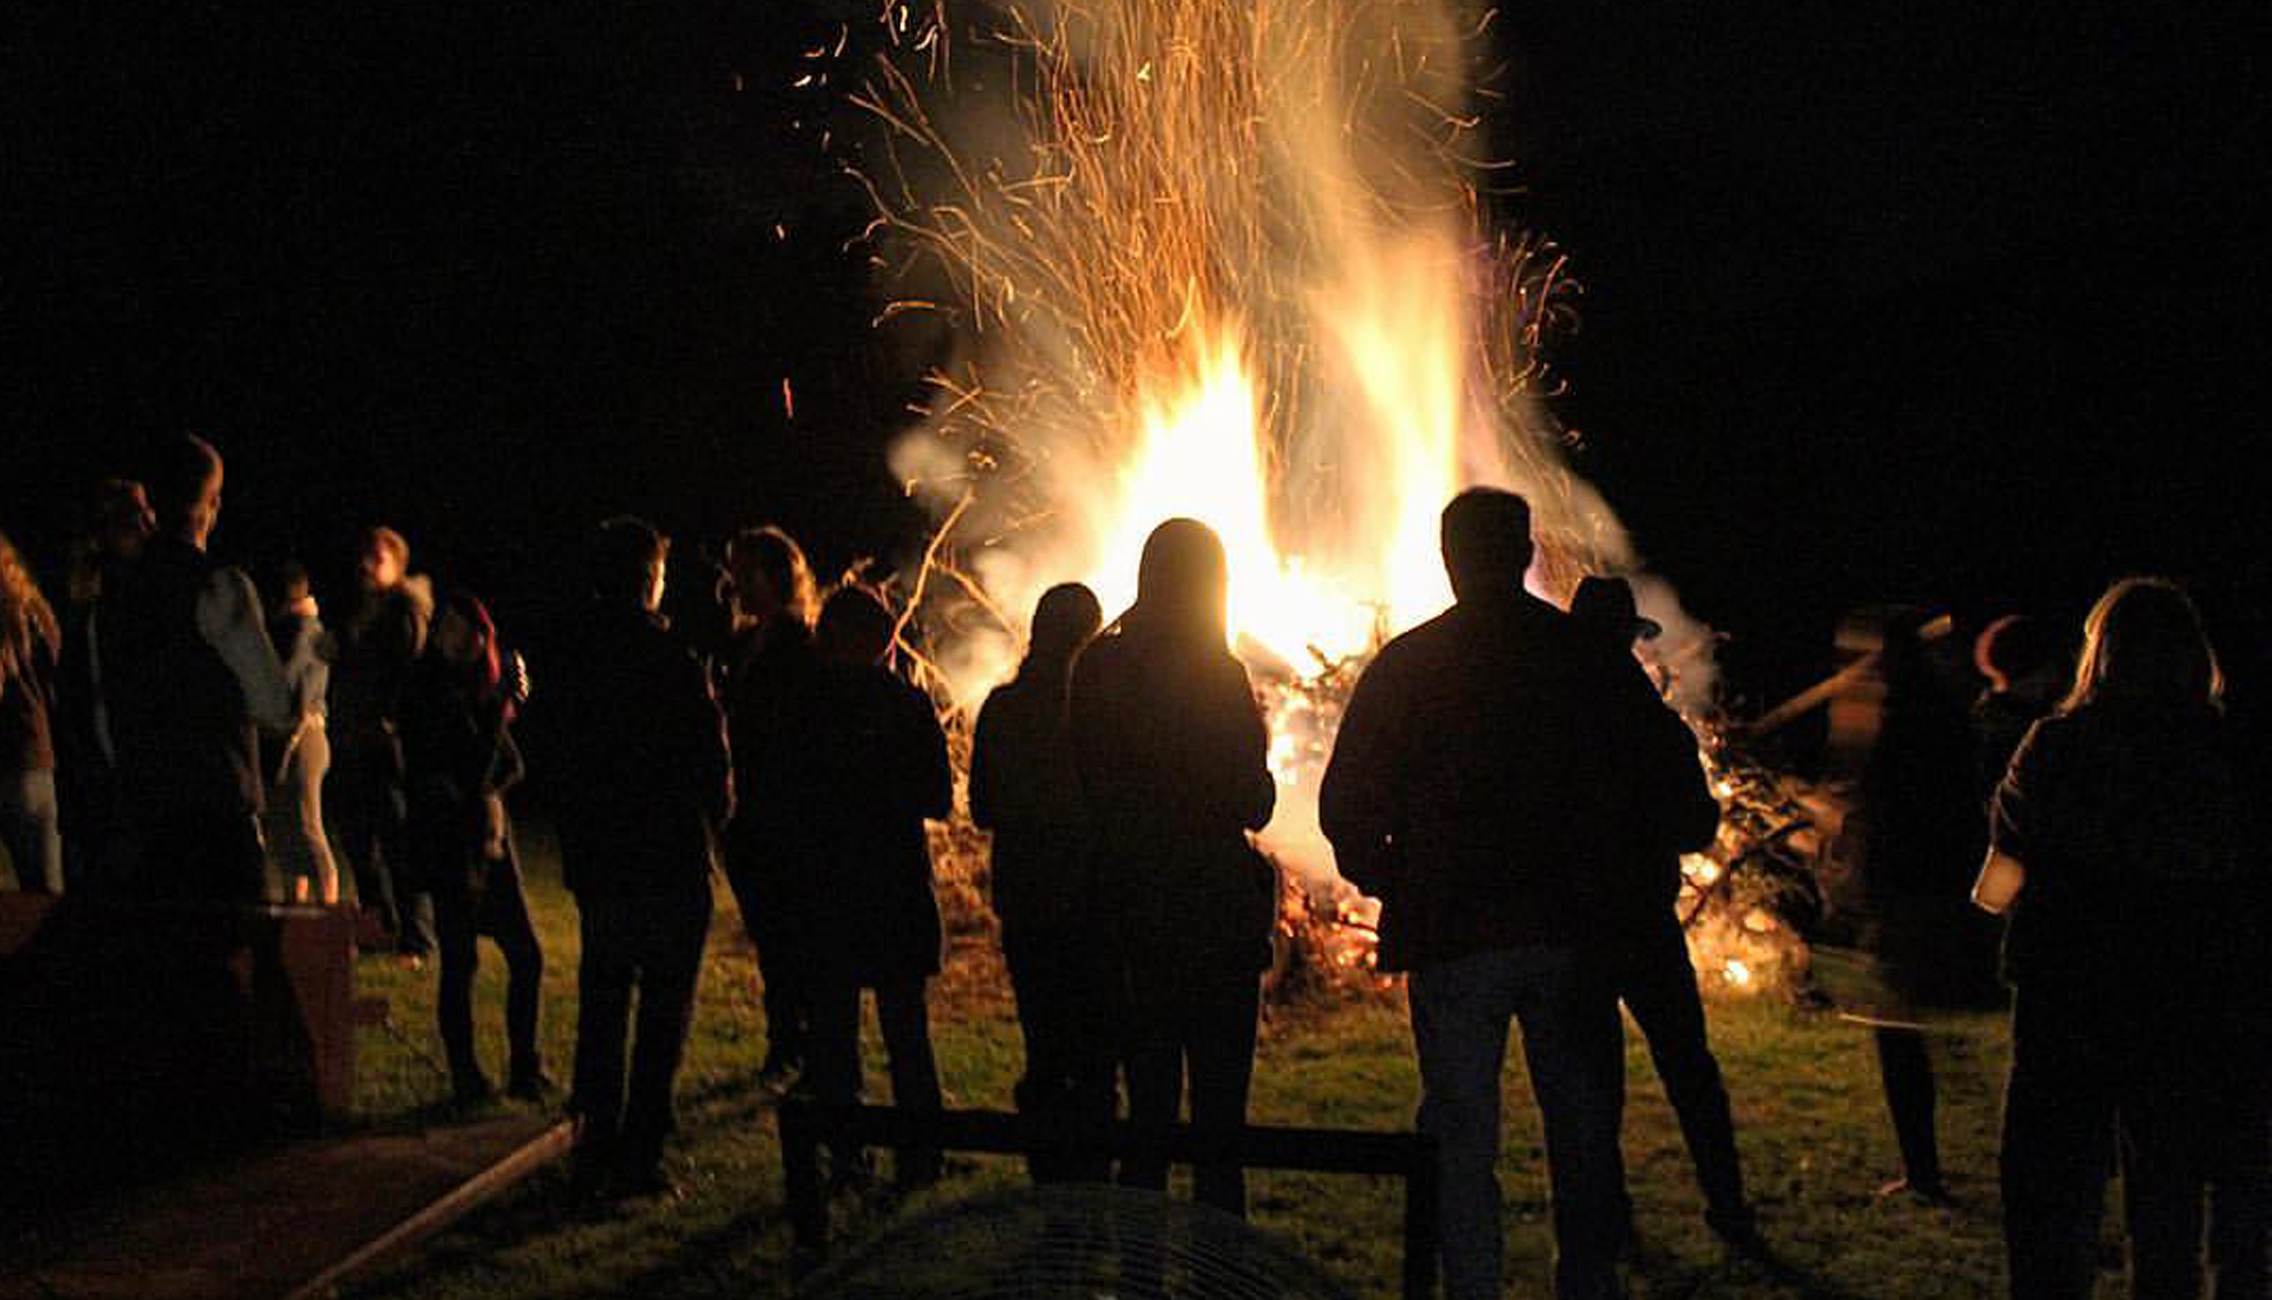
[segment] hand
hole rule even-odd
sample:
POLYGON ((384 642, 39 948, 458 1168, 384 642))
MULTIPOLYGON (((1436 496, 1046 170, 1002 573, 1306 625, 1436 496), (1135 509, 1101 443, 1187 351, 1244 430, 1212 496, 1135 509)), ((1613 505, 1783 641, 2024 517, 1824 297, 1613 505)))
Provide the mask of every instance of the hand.
POLYGON ((532 688, 530 675, 525 658, 517 651, 510 651, 506 654, 503 669, 503 685, 506 695, 516 707, 525 706, 530 696, 532 688))

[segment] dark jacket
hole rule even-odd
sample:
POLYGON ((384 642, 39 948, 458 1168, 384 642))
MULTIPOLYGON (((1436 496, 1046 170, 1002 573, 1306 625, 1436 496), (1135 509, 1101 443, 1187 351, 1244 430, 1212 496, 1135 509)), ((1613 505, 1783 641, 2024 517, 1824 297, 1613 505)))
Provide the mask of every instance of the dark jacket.
POLYGON ((203 551, 170 536, 151 539, 141 560, 105 591, 99 619, 99 654, 122 791, 131 805, 169 809, 193 808, 216 818, 259 813, 265 784, 260 768, 256 730, 236 676, 199 630, 197 608, 218 567, 203 551))
POLYGON ((611 896, 672 893, 705 878, 713 865, 716 830, 732 810, 731 765, 723 721, 704 668, 660 620, 629 604, 594 605, 580 653, 566 657, 544 700, 554 715, 565 798, 559 816, 565 881, 573 892, 611 896))
POLYGON ((1634 837, 1636 823, 1666 826, 1659 856, 1684 837, 1665 808, 1665 787, 1692 779, 1696 749, 1625 651, 1607 646, 1587 626, 1519 591, 1500 599, 1467 601, 1389 642, 1365 671, 1346 709, 1320 793, 1321 825, 1344 876, 1384 903, 1380 957, 1383 970, 1414 969, 1478 952, 1530 945, 1576 945, 1596 929, 1605 880, 1651 837, 1634 837))
POLYGON ((1073 746, 1091 820, 1099 929, 1121 936, 1120 951, 1142 980, 1152 971, 1246 974, 1268 966, 1277 899, 1276 875, 1247 838, 1269 821, 1277 790, 1267 766, 1267 732, 1244 668, 1221 646, 1185 646, 1140 624, 1132 612, 1119 631, 1092 641, 1075 664, 1070 704, 1073 746))
POLYGON ((944 819, 951 812, 952 782, 944 737, 929 697, 884 668, 831 666, 820 669, 811 683, 807 762, 824 799, 802 811, 820 839, 815 860, 806 864, 816 886, 814 915, 828 937, 819 960, 844 963, 841 971, 870 986, 924 977, 940 970, 941 927, 935 898, 926 819, 944 819))
POLYGON ((992 906, 1006 931, 1060 931, 1086 925, 1091 888, 1087 859, 1089 824, 1070 731, 1068 688, 1055 681, 1019 678, 992 691, 980 711, 975 729, 968 787, 972 821, 992 834, 992 906))
POLYGON ((754 629, 743 632, 731 645, 723 700, 734 757, 735 814, 726 835, 726 866, 736 876, 738 889, 753 885, 767 909, 786 907, 797 877, 810 876, 815 848, 812 808, 822 794, 809 759, 805 712, 811 708, 818 670, 809 629, 792 619, 782 619, 760 638, 754 629))
POLYGON ((350 750, 380 742, 395 720, 399 700, 421 656, 432 609, 424 578, 411 578, 386 591, 364 594, 349 620, 339 629, 328 689, 327 722, 335 744, 350 750))
POLYGON ((408 833, 423 878, 438 883, 444 873, 474 870, 488 829, 487 799, 516 785, 526 770, 511 731, 502 692, 479 690, 431 652, 420 661, 400 700, 398 718, 405 764, 408 833))
POLYGON ((2263 802, 2227 725, 2209 710, 2172 715, 2109 699, 2037 723, 2016 755, 1994 801, 1993 846, 2022 863, 2027 878, 2011 917, 2006 954, 2008 975, 2024 985, 2042 983, 2109 997, 2172 983, 2192 999, 2231 979, 2233 993, 2261 1003, 2269 882, 2263 802))

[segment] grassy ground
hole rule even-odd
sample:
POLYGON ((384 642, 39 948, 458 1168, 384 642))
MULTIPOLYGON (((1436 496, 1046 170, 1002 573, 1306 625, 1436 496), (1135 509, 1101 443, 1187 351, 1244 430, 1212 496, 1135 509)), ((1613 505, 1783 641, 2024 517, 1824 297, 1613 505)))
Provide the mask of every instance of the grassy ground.
MULTIPOLYGON (((2006 1041, 1997 1017, 1962 1019, 1934 1039, 1944 1158, 1956 1204, 1940 1209, 1873 1194, 1898 1168, 1866 1033, 1832 1016, 1766 999, 1712 1004, 1712 1033, 1735 1104, 1742 1155, 1775 1263, 1730 1259, 1704 1230, 1685 1149, 1635 1034, 1624 1145, 1642 1239, 1630 1277, 1637 1297, 1970 1297, 1997 1294, 2001 1277, 1993 1146, 2006 1041)), ((570 1207, 556 1174, 530 1181, 360 1287, 364 1297, 785 1296, 789 1243, 773 1114, 751 1081, 765 1041, 752 957, 722 888, 691 1046, 680 1080, 681 1138, 674 1167, 686 1196, 590 1211, 570 1207)), ((1251 1112, 1257 1122, 1391 1129, 1408 1128, 1418 1092, 1401 1000, 1358 1000, 1277 1011, 1263 1033, 1251 1112)), ((1394 1181, 1257 1171, 1249 1177, 1254 1220, 1365 1295, 1395 1294, 1402 1190, 1394 1181)), ((1007 1109, 1020 1051, 1005 987, 983 934, 958 934, 949 971, 933 988, 934 1036, 950 1105, 1007 1109)), ((362 1039, 360 1105, 375 1125, 416 1119, 447 1093, 431 1023, 434 976, 366 961, 361 989, 390 999, 394 1024, 362 1039)), ((1544 1295, 1551 1249, 1540 1133, 1517 1053, 1509 1060, 1503 1162, 1511 1294, 1544 1295)), ((542 842, 530 843, 530 902, 548 957, 544 1035, 550 1067, 565 1082, 574 1022, 575 915, 542 842)), ((866 1226, 1022 1178, 1012 1161, 956 1162, 946 1183, 896 1211, 878 1210, 866 1226)), ((500 1071, 502 974, 487 945, 477 1004, 488 1067, 500 1071)), ((870 1056, 870 1095, 888 1095, 879 1061, 870 1056)))

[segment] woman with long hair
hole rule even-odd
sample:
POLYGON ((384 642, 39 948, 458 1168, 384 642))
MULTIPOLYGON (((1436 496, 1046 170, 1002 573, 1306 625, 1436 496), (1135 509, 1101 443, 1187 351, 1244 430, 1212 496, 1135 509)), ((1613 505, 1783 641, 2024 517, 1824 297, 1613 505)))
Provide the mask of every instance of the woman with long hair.
POLYGON ((2005 966, 2016 993, 2002 1154, 2005 1228, 2014 1296, 2087 1297, 2095 1284, 2095 1241, 2111 1149, 2122 1152, 2133 1296, 2189 1297, 2201 1294, 2204 1194, 2216 1196, 2210 1253, 2218 1297, 2265 1295, 2268 1157, 2267 1102, 2272 1093, 2263 974, 2269 889, 2256 763, 2222 719, 2223 674, 2190 598, 2170 581, 2142 577, 2114 584, 2091 609, 2072 691, 2023 741, 1995 797, 1992 844, 1974 893, 1984 910, 2010 913, 2005 966))
MULTIPOLYGON (((1089 825, 1072 749, 1068 705, 1073 663, 1101 626, 1101 605, 1090 588, 1070 582, 1046 590, 1035 608, 1026 654, 1014 679, 991 692, 977 716, 969 777, 969 807, 974 824, 991 832, 992 897, 1024 1042, 1025 1068, 1014 1094, 1020 1112, 1039 1116, 1111 1118, 1112 1056, 1104 1039, 1106 972, 1097 959, 1098 919, 1090 914, 1089 825)), ((1097 1178, 1102 1171, 1037 1158, 1033 1163, 1036 1181, 1097 1178)))
MULTIPOLYGON (((1261 973, 1269 961, 1277 897, 1275 873, 1248 838, 1269 821, 1276 789, 1267 765, 1268 734, 1247 675, 1226 644, 1227 562, 1220 539, 1197 520, 1171 519, 1154 530, 1141 553, 1136 603, 1080 655, 1074 669, 1070 703, 1074 749, 1091 820, 1100 934, 1141 935, 1115 953, 1124 1002, 1130 1119, 1154 1130, 1174 1122, 1188 1080, 1192 1125, 1201 1129, 1229 1130, 1244 1123, 1256 1035, 1261 973)), ((1238 1166, 1199 1166, 1194 1181, 1198 1201, 1243 1216, 1244 1178, 1238 1166)), ((1122 1178, 1133 1185, 1165 1188, 1166 1163, 1149 1158, 1124 1164, 1122 1178)))
POLYGON ((796 721, 817 676, 812 631, 819 605, 810 566, 796 541, 776 525, 744 528, 730 540, 726 557, 735 626, 723 692, 734 762, 736 809, 723 840, 726 874, 758 963, 769 1048, 758 1075, 765 1088, 784 1091, 804 1067, 811 1027, 813 861, 818 849, 812 809, 821 792, 814 789, 796 721))
POLYGON ((518 702, 505 684, 494 625, 482 601, 462 592, 447 594, 438 606, 426 647, 399 705, 408 803, 407 837, 419 874, 433 893, 440 960, 439 1027, 452 1075, 454 1097, 463 1104, 488 1098, 492 1085, 479 1067, 472 1024, 472 985, 478 963, 477 938, 484 933, 495 939, 507 963, 508 1096, 539 1100, 550 1090, 536 1043, 543 958, 527 909, 503 795, 525 772, 510 727, 518 702))
POLYGON ((53 728, 61 637, 58 620, 22 557, 4 533, 0 535, 0 845, 5 847, 20 889, 30 892, 60 893, 63 881, 53 728))

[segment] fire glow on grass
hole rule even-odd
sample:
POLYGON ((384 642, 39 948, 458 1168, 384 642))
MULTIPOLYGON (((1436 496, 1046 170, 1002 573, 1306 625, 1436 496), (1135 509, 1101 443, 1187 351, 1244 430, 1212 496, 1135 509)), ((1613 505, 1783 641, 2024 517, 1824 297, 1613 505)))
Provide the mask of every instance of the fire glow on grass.
MULTIPOLYGON (((1025 616, 1049 584, 1086 581, 1112 616, 1131 601, 1142 541, 1163 518, 1191 515, 1214 527, 1230 553, 1229 625, 1267 700, 1281 801, 1264 843, 1302 877, 1327 923, 1361 935, 1370 916, 1338 878, 1316 826, 1315 785, 1355 669, 1383 637, 1431 617, 1450 601, 1436 542, 1439 510, 1457 490, 1480 483, 1515 488, 1531 502, 1541 553, 1533 588, 1561 598, 1583 572, 1629 572, 1635 561, 1614 513, 1565 463, 1566 433, 1541 403, 1551 390, 1540 350, 1568 317, 1572 289, 1550 244, 1500 230, 1479 185, 1494 174, 1471 103, 1491 15, 1442 0, 1025 0, 959 7, 887 3, 880 28, 887 45, 850 94, 878 128, 848 163, 876 206, 873 247, 899 297, 882 315, 901 326, 935 317, 933 393, 921 424, 894 448, 894 469, 944 520, 914 595, 914 646, 933 688, 968 706, 1014 665, 1025 616)), ((1702 636, 1660 584, 1636 584, 1647 612, 1680 635, 1702 636)))

